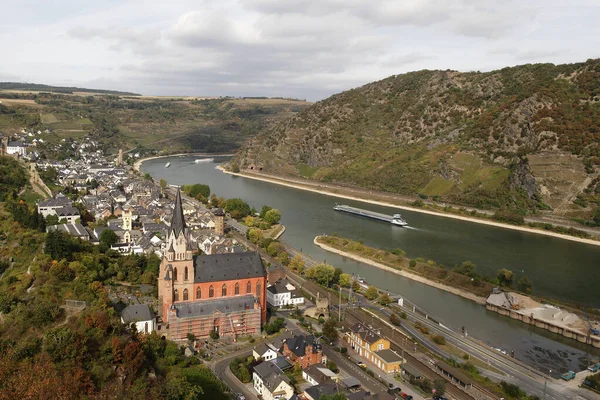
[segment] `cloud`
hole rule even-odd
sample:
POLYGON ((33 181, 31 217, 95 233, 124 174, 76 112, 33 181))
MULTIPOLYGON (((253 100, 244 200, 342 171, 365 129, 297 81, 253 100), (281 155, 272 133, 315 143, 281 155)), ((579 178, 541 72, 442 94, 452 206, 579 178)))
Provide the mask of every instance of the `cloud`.
MULTIPOLYGON (((28 80, 58 84, 65 81, 104 83, 113 87, 149 94, 234 95, 276 95, 305 97, 313 100, 387 76, 421 68, 436 69, 485 70, 523 62, 550 61, 557 63, 579 61, 595 56, 600 29, 595 22, 600 13, 588 0, 573 0, 566 6, 558 0, 505 1, 479 0, 214 0, 163 2, 156 0, 124 0, 84 6, 73 0, 63 0, 52 8, 39 0, 39 15, 31 15, 32 24, 0 25, 0 41, 6 44, 3 70, 28 80), (51 22, 43 19, 43 12, 51 12, 55 17, 51 22)), ((16 5, 9 9, 6 20, 17 20, 25 9, 16 5)))

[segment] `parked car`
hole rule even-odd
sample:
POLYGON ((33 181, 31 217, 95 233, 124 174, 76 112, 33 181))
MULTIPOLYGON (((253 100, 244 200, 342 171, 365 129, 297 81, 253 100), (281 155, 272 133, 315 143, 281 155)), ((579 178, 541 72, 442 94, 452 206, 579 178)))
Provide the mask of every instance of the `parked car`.
POLYGON ((599 371, 600 369, 600 363, 597 363, 588 367, 588 370, 594 373, 599 371))
POLYGON ((360 367, 362 368, 366 368, 366 364, 364 362, 360 361, 359 360, 356 364, 360 367))
POLYGON ((442 396, 437 396, 437 395, 433 397, 433 400, 448 400, 448 399, 442 396))
POLYGON ((401 395, 404 399, 408 400, 412 400, 413 398, 414 397, 406 393, 402 392, 401 395))

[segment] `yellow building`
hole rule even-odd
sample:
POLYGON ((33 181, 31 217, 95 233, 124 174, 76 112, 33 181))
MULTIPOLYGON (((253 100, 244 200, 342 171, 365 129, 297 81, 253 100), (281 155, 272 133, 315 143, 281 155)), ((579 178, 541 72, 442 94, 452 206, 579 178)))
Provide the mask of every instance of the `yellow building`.
POLYGON ((377 332, 361 323, 357 323, 351 327, 345 336, 347 341, 353 350, 368 361, 374 364, 382 370, 388 373, 399 373, 402 363, 406 361, 390 348, 390 341, 383 337, 377 332))

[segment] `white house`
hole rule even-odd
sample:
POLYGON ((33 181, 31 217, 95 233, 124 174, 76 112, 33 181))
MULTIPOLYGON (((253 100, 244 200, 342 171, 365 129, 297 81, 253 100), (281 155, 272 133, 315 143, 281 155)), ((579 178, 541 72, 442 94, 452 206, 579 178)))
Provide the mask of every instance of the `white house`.
POLYGON ((122 323, 128 325, 135 324, 137 332, 148 334, 156 330, 156 319, 153 313, 150 309, 148 305, 141 304, 127 306, 121 313, 121 319, 122 323))
POLYGON ((253 374, 253 382, 254 388, 264 400, 287 400, 294 396, 294 390, 288 377, 273 363, 269 361, 265 361, 255 367, 253 374))
POLYGON ((256 359, 261 359, 265 361, 269 361, 274 359, 278 357, 278 353, 276 348, 270 344, 262 343, 253 348, 253 357, 256 359))
POLYGON ((286 281, 280 280, 267 288, 267 302, 271 305, 275 307, 279 307, 289 305, 299 305, 304 303, 304 298, 296 289, 293 285, 286 281))
POLYGON ((7 151, 7 154, 16 154, 19 156, 25 156, 26 154, 26 146, 21 142, 14 142, 14 141, 8 143, 6 151, 7 151))
POLYGON ((303 379, 309 383, 314 386, 332 381, 338 381, 338 375, 327 368, 323 366, 319 366, 315 364, 301 370, 303 379))
POLYGON ((38 203, 37 204, 38 213, 47 218, 50 215, 57 215, 56 210, 68 206, 72 206, 71 200, 66 197, 62 196, 57 196, 59 197, 49 199, 38 203))

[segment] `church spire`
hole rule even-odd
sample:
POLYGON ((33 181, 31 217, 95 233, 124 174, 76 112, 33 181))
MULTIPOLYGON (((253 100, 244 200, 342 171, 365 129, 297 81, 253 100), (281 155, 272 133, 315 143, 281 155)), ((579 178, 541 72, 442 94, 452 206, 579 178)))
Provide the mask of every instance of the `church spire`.
POLYGON ((184 217, 181 196, 180 189, 178 188, 175 201, 175 205, 172 218, 170 230, 175 236, 176 239, 179 235, 179 234, 183 233, 186 227, 184 217))

